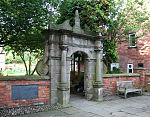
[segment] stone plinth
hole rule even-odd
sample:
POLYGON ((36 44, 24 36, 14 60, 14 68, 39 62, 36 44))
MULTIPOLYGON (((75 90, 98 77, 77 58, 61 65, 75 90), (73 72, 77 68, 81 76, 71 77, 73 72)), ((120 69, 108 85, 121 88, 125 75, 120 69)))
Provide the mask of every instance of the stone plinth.
POLYGON ((103 86, 104 86, 101 81, 95 81, 93 85, 94 91, 93 100, 98 101, 103 101, 103 86))

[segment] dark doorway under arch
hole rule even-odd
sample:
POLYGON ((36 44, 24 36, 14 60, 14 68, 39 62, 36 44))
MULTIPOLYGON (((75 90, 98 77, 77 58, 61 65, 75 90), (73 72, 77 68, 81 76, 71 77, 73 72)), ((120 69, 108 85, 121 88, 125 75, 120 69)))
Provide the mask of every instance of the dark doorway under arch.
POLYGON ((85 96, 84 92, 85 93, 84 79, 85 81, 84 77, 85 61, 87 57, 88 56, 84 53, 80 51, 78 51, 74 53, 74 55, 73 53, 71 57, 72 59, 71 63, 70 78, 70 93, 73 94, 83 96, 85 96))

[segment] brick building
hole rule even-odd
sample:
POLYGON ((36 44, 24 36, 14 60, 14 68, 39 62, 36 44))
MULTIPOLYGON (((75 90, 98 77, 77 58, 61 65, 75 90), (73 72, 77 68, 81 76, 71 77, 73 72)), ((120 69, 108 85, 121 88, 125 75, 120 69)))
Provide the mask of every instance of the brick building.
POLYGON ((150 71, 150 34, 148 34, 145 36, 141 38, 135 39, 136 35, 135 33, 131 33, 133 34, 129 34, 129 40, 126 42, 124 42, 118 45, 117 48, 118 53, 119 57, 119 63, 121 70, 123 70, 125 72, 129 73, 133 73, 133 69, 141 67, 149 69, 148 70, 149 73, 150 71))

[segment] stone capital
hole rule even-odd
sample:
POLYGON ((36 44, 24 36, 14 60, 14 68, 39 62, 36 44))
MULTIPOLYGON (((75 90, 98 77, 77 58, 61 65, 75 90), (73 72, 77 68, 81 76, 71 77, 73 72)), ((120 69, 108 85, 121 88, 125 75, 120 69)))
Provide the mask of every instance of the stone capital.
POLYGON ((101 46, 97 47, 99 46, 95 46, 94 52, 95 51, 102 51, 103 49, 103 47, 101 46))
POLYGON ((62 50, 66 50, 67 52, 68 46, 69 45, 60 45, 60 49, 62 50))

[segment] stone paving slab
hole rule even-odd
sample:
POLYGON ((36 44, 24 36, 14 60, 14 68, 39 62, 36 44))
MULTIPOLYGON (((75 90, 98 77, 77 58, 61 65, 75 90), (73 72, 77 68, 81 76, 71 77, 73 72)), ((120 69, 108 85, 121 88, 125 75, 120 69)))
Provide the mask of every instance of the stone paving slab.
POLYGON ((135 97, 131 97, 126 99, 120 99, 109 101, 100 102, 88 101, 86 99, 82 98, 76 98, 71 100, 70 106, 59 110, 50 111, 46 112, 43 112, 32 114, 21 116, 16 116, 19 117, 150 117, 150 96, 139 96, 135 97))
POLYGON ((72 107, 68 107, 70 108, 65 108, 60 110, 60 111, 69 115, 74 115, 72 114, 80 113, 80 110, 78 108, 72 107))

